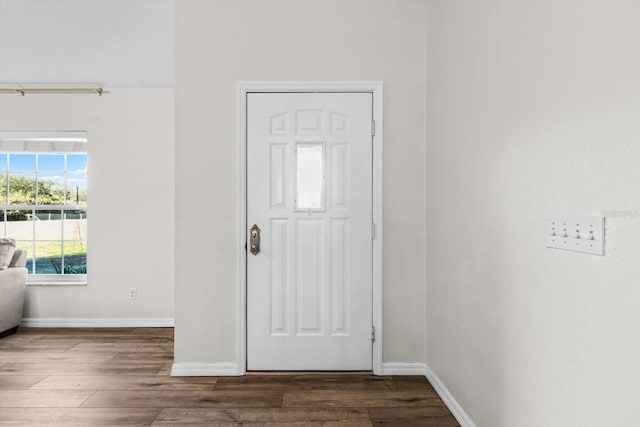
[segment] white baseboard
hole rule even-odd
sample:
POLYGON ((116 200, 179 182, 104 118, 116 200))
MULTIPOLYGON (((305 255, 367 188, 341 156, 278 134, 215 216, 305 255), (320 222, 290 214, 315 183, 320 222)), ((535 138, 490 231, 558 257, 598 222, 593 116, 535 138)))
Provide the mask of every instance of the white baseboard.
POLYGON ((427 379, 431 384, 445 404, 462 427, 476 427, 475 423, 474 423, 435 373, 425 364, 425 375, 427 379))
POLYGON ((381 375, 425 375, 425 371, 426 365, 423 363, 383 363, 381 375))
POLYGON ((116 327, 174 327, 174 318, 22 318, 20 325, 22 327, 37 327, 42 328, 53 327, 76 328, 88 327, 89 328, 116 327))
POLYGON ((224 362, 216 363, 198 363, 178 362, 174 362, 171 371, 171 376, 238 376, 243 374, 239 372, 238 365, 235 363, 228 363, 224 362))

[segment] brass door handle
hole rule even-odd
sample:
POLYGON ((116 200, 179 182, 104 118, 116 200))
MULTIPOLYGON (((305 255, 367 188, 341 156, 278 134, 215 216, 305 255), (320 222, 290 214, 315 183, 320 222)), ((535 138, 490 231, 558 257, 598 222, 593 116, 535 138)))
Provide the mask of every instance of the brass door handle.
POLYGON ((257 255, 260 251, 260 231, 259 227, 255 224, 250 228, 249 232, 250 232, 249 238, 250 244, 250 250, 253 255, 257 255))

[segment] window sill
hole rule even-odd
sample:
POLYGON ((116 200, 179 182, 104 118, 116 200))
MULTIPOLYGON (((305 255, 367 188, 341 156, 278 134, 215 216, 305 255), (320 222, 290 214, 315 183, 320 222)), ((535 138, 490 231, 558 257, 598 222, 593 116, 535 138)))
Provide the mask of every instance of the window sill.
POLYGON ((87 275, 28 275, 26 283, 27 286, 83 286, 87 285, 87 275))
POLYGON ((28 286, 86 286, 88 281, 55 281, 57 282, 49 281, 27 281, 26 284, 28 286))

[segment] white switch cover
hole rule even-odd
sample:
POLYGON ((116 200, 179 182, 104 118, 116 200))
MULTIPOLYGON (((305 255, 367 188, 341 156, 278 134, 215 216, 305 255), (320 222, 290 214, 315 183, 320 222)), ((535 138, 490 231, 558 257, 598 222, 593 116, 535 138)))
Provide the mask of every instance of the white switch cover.
POLYGON ((604 217, 600 216, 547 216, 545 219, 545 230, 546 246, 549 248, 556 248, 598 255, 604 255, 604 217))

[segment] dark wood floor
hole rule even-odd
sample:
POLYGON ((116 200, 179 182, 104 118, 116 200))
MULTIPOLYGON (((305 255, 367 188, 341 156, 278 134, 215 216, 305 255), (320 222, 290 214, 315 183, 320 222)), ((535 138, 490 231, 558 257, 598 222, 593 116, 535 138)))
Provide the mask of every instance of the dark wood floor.
POLYGON ((336 425, 364 426, 377 425, 402 426, 458 426, 456 421, 424 377, 376 376, 361 374, 252 374, 242 377, 170 377, 170 371, 173 355, 173 328, 87 329, 48 329, 20 328, 17 334, 0 339, 0 424, 19 423, 38 425, 148 425, 175 424, 279 426, 336 425))

